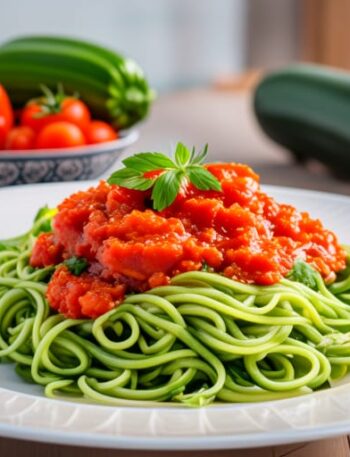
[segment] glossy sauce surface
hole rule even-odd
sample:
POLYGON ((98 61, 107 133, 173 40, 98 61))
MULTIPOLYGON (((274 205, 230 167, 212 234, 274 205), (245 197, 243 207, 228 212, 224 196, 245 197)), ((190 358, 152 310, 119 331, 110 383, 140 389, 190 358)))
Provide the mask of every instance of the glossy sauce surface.
POLYGON ((335 273, 345 268, 345 254, 333 233, 323 227, 321 221, 312 219, 307 213, 298 211, 290 205, 280 204, 260 190, 258 177, 249 167, 239 164, 213 164, 206 167, 221 182, 222 192, 212 191, 200 191, 190 184, 183 188, 173 204, 162 212, 157 212, 151 209, 150 191, 134 191, 101 182, 97 187, 74 194, 61 203, 53 224, 53 234, 43 234, 38 238, 31 257, 31 264, 35 267, 57 264, 72 256, 85 257, 88 261, 90 268, 79 276, 72 275, 65 266, 58 266, 49 284, 48 297, 51 306, 69 317, 96 317, 110 309, 123 300, 125 293, 143 291, 159 285, 168 284, 171 277, 181 272, 205 269, 217 272, 240 281, 265 285, 276 283, 289 272, 297 258, 305 260, 317 269, 327 281, 334 279, 335 273))

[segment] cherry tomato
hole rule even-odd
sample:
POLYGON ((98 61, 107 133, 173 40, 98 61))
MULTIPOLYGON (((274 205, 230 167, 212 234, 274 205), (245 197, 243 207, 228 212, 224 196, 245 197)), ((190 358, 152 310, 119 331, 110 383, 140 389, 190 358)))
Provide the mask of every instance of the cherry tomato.
POLYGON ((85 130, 85 134, 88 144, 101 143, 114 140, 118 138, 118 134, 108 123, 101 121, 96 120, 89 123, 89 127, 85 130))
POLYGON ((35 147, 39 149, 54 148, 65 148, 79 146, 86 144, 85 138, 81 130, 75 125, 71 123, 62 121, 50 124, 46 126, 40 131, 38 135, 35 143, 35 147))
POLYGON ((36 134, 35 134, 34 130, 29 127, 25 126, 21 126, 19 127, 15 127, 10 130, 6 138, 5 145, 5 149, 14 150, 24 150, 33 149, 34 147, 36 134))
POLYGON ((37 132, 47 125, 48 116, 42 116, 42 107, 38 104, 34 102, 29 102, 23 109, 20 118, 20 123, 22 126, 26 126, 32 129, 37 132))
POLYGON ((91 119, 91 116, 88 108, 82 101, 72 97, 68 97, 59 102, 55 105, 51 105, 46 101, 45 97, 28 103, 23 110, 21 116, 21 124, 30 127, 38 132, 47 125, 55 122, 64 121, 69 122, 74 124, 83 130, 87 129, 91 119))
POLYGON ((5 144, 6 137, 9 131, 13 127, 14 116, 13 111, 10 100, 4 88, 0 84, 0 149, 4 149, 3 148, 5 144))

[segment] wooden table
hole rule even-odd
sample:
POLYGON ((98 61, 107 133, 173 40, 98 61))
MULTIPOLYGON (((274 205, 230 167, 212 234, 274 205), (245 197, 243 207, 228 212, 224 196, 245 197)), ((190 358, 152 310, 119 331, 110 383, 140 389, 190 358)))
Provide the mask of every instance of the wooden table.
MULTIPOLYGON (((233 92, 203 88, 164 96, 159 98, 154 107, 151 117, 142 127, 140 141, 128 152, 143 151, 169 151, 180 140, 190 146, 194 145, 200 147, 209 142, 209 160, 235 161, 249 163, 260 175, 263 183, 297 187, 336 192, 350 195, 350 181, 339 181, 323 167, 317 164, 309 164, 306 168, 294 163, 289 154, 266 139, 256 126, 250 107, 250 96, 245 92, 233 92)), ((113 456, 126 457, 164 457, 170 455, 174 457, 282 457, 350 457, 349 444, 346 436, 317 442, 247 450, 241 450, 181 452, 149 452, 76 448, 74 447, 36 443, 0 438, 0 456, 53 457, 109 457, 113 456)))

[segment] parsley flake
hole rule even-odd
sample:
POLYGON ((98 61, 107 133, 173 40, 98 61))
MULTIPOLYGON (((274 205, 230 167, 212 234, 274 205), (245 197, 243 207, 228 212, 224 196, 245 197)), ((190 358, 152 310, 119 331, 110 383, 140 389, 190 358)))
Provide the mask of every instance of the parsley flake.
POLYGON ((88 262, 85 258, 81 257, 74 256, 62 262, 64 263, 64 264, 73 275, 78 276, 85 271, 88 267, 88 262))

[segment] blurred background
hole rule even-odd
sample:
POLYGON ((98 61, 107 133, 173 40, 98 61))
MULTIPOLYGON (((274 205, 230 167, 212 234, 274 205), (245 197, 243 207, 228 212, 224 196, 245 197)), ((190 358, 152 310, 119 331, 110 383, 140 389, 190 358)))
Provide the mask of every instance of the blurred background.
POLYGON ((293 61, 303 59, 348 67, 350 63, 350 54, 346 48, 350 32, 347 19, 350 8, 348 0, 157 0, 144 1, 136 0, 61 0, 57 2, 45 0, 13 0, 6 3, 5 12, 0 18, 0 41, 23 34, 60 34, 80 37, 100 42, 133 57, 144 69, 154 87, 160 92, 206 84, 239 74, 250 68, 271 68, 293 61))
MULTIPOLYGON (((0 42, 24 34, 56 34, 80 37, 106 45, 135 59, 144 70, 149 81, 159 94, 150 116, 143 124, 139 141, 128 153, 137 150, 169 150, 178 140, 199 146, 209 142, 212 159, 248 162, 260 172, 265 182, 304 187, 323 188, 324 171, 321 165, 312 163, 302 167, 296 164, 285 150, 268 139, 258 127, 251 110, 251 94, 256 83, 264 73, 295 61, 308 61, 350 69, 350 51, 348 45, 350 37, 350 2, 346 0, 151 0, 61 0, 57 2, 46 0, 13 0, 6 2, 4 12, 0 17, 0 42)), ((350 192, 346 184, 329 178, 332 190, 350 192)))
POLYGON ((6 3, 6 14, 0 18, 0 41, 22 34, 45 33, 69 35, 97 41, 134 58, 142 67, 155 88, 161 92, 206 83, 221 73, 240 72, 245 66, 247 18, 247 3, 243 0, 152 0, 148 1, 132 0, 61 0, 57 2, 42 0, 15 0, 6 3))

